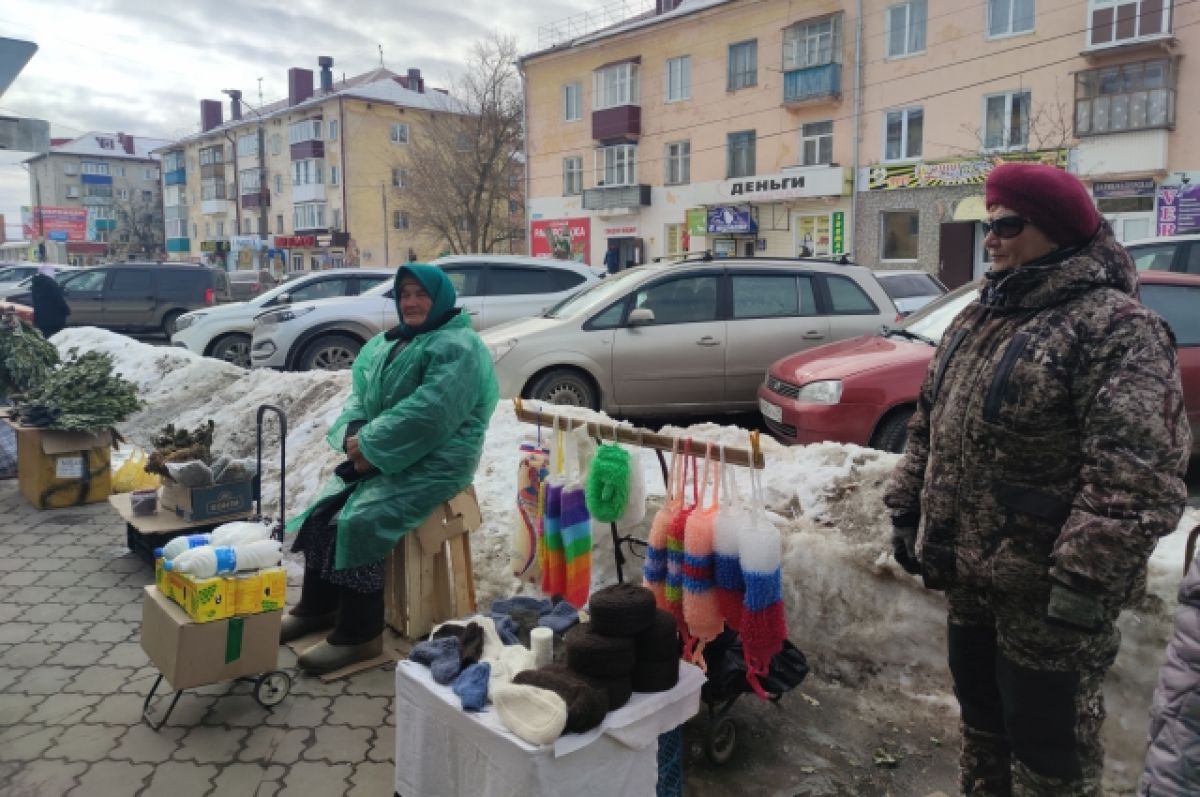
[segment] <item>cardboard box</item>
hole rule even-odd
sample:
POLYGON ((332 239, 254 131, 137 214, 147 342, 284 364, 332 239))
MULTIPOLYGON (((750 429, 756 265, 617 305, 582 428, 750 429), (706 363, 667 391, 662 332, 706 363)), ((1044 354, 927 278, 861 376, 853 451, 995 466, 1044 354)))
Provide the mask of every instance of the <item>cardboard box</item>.
POLYGON ((170 595, 174 602, 185 610, 189 617, 195 622, 204 623, 222 620, 233 616, 236 596, 231 579, 221 576, 201 579, 181 573, 171 572, 166 575, 171 586, 170 595))
POLYGON ((272 567, 249 573, 239 574, 230 578, 232 582, 235 595, 233 614, 238 615, 246 615, 283 609, 286 597, 287 581, 286 571, 281 567, 272 567))
POLYGON ((282 610, 204 623, 193 622, 181 608, 161 594, 155 586, 147 585, 144 590, 141 644, 148 657, 174 689, 184 689, 231 680, 238 677, 268 672, 277 668, 282 610))
POLYGON ((258 571, 227 576, 199 579, 187 574, 166 571, 162 565, 162 558, 155 559, 155 584, 161 593, 181 607, 193 621, 203 623, 239 616, 274 611, 284 608, 287 584, 286 571, 281 567, 266 568, 258 571))
POLYGON ((110 435, 108 431, 93 433, 65 432, 18 425, 9 421, 17 436, 17 464, 18 486, 22 494, 38 509, 61 508, 106 500, 111 493, 110 435))
POLYGON ((160 492, 160 504, 164 510, 172 511, 179 517, 189 522, 232 516, 243 516, 251 510, 253 503, 253 481, 232 482, 202 487, 189 488, 164 479, 160 492))

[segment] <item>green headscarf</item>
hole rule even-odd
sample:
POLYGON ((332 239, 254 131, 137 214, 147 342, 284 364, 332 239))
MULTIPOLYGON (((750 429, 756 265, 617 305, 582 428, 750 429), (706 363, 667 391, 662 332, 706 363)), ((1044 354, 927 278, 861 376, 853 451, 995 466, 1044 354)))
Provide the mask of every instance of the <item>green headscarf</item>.
POLYGON ((394 299, 399 319, 397 327, 389 331, 389 338, 396 337, 411 339, 416 335, 436 329, 444 324, 457 314, 456 307, 457 295, 452 283, 445 273, 438 266, 416 263, 410 263, 399 268, 394 279, 394 299), (419 282, 432 299, 433 303, 429 314, 421 325, 414 327, 405 324, 400 309, 401 282, 407 276, 419 282))

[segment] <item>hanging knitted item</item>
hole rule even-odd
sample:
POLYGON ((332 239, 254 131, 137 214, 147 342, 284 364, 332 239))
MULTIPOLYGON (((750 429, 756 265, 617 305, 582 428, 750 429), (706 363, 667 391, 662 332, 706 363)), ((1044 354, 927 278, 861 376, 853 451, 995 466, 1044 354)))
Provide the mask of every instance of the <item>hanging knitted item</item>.
POLYGON ((511 542, 511 567, 513 575, 525 581, 535 583, 540 580, 540 569, 538 565, 541 519, 539 504, 542 483, 548 474, 549 452, 537 443, 526 441, 521 444, 517 472, 517 510, 511 542))
POLYGON ((700 667, 706 669, 702 653, 705 644, 718 636, 724 628, 723 618, 717 598, 714 577, 714 563, 713 546, 714 524, 719 508, 720 472, 713 474, 712 503, 703 506, 705 491, 709 483, 711 459, 711 444, 705 458, 704 476, 701 487, 699 505, 687 519, 684 537, 683 590, 683 615, 695 646, 693 650, 685 650, 684 657, 690 659, 700 667))
POLYGON ((630 495, 632 460, 629 453, 625 449, 614 443, 601 445, 597 451, 588 473, 586 492, 587 508, 593 518, 605 522, 614 522, 620 520, 625 512, 630 495))
POLYGON ((588 513, 584 486, 576 481, 564 486, 561 496, 561 533, 564 555, 565 586, 562 593, 566 601, 576 608, 581 608, 587 604, 590 590, 593 541, 591 527, 591 519, 588 513))
POLYGON ((762 492, 757 479, 757 471, 752 469, 751 473, 755 507, 752 524, 745 528, 739 539, 739 550, 745 586, 745 597, 740 631, 747 671, 746 678, 753 690, 765 700, 769 697, 758 681, 768 673, 771 659, 782 650, 787 634, 786 620, 783 602, 781 568, 781 538, 778 530, 770 520, 765 517, 762 492))
POLYGON ((562 518, 562 498, 564 486, 562 477, 552 475, 546 483, 545 491, 543 532, 544 548, 544 556, 542 562, 542 592, 547 595, 562 594, 566 586, 566 574, 561 522, 562 518))
POLYGON ((721 479, 725 486, 724 501, 719 507, 713 523, 713 567, 716 596, 720 612, 726 624, 735 631, 740 631, 745 588, 739 551, 740 530, 750 525, 751 519, 746 509, 737 498, 736 481, 731 468, 724 468, 724 448, 721 452, 721 479))
POLYGON ((640 451, 630 451, 630 470, 629 491, 625 511, 618 521, 618 526, 627 529, 638 525, 644 520, 646 513, 646 484, 640 451))
POLYGON ((658 511, 653 519, 648 537, 643 570, 644 585, 655 594, 656 605, 663 610, 667 608, 665 593, 667 574, 667 530, 672 518, 681 506, 681 498, 675 487, 676 474, 681 465, 682 458, 673 445, 673 456, 663 505, 658 511))
MULTIPOLYGON (((691 650, 691 642, 683 612, 683 576, 685 537, 687 521, 699 503, 695 455, 689 455, 685 458, 682 478, 680 484, 680 494, 686 491, 687 467, 691 465, 692 475, 693 499, 691 504, 683 503, 678 511, 673 515, 667 528, 667 578, 664 593, 667 608, 676 620, 677 626, 686 651, 691 650)), ((686 453, 690 448, 690 440, 684 444, 686 453)))

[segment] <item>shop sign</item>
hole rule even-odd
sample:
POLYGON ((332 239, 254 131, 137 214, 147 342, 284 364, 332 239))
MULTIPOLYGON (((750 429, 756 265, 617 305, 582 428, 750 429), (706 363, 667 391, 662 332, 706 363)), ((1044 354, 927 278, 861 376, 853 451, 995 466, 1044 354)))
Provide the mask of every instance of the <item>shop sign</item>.
POLYGON ((839 211, 832 214, 832 231, 831 236, 832 240, 831 253, 836 255, 845 254, 845 221, 843 212, 839 211))
POLYGON ((256 236, 232 236, 230 240, 230 247, 232 251, 238 251, 244 249, 261 249, 266 247, 266 240, 256 236))
POLYGON ((1184 185, 1174 185, 1170 186, 1159 186, 1157 194, 1157 235, 1164 236, 1200 231, 1200 186, 1184 185))
POLYGON ((276 236, 274 244, 276 248, 286 249, 299 248, 311 248, 316 246, 316 237, 312 235, 299 235, 295 236, 276 236))
POLYGON ((228 253, 230 250, 230 242, 223 240, 210 240, 201 242, 200 247, 201 251, 207 253, 228 253))
POLYGON ((752 234, 757 232, 757 227, 749 207, 739 207, 721 206, 707 209, 707 232, 723 234, 752 234))
POLYGON ((1101 182, 1093 182, 1092 187, 1093 198, 1121 198, 1153 196, 1156 190, 1156 182, 1152 179, 1134 179, 1132 180, 1101 182))
POLYGON ((984 158, 962 159, 894 165, 880 165, 866 168, 868 190, 885 190, 984 184, 988 174, 998 165, 1012 162, 1045 164, 1065 169, 1067 165, 1067 149, 1030 152, 998 153, 984 158))
POLYGON ((586 217, 564 219, 540 220, 531 222, 531 254, 536 257, 549 257, 562 260, 570 260, 590 264, 590 219, 586 217))
POLYGON ((634 224, 627 224, 625 225, 617 225, 607 226, 603 228, 603 234, 605 238, 614 237, 636 237, 638 234, 638 225, 634 224))
POLYGON ((826 196, 844 196, 847 192, 846 170, 841 167, 822 166, 795 170, 763 176, 725 180, 718 182, 718 193, 723 197, 743 202, 763 201, 826 196))
POLYGON ((705 236, 707 229, 707 212, 705 208, 691 208, 687 210, 685 215, 688 235, 705 236))

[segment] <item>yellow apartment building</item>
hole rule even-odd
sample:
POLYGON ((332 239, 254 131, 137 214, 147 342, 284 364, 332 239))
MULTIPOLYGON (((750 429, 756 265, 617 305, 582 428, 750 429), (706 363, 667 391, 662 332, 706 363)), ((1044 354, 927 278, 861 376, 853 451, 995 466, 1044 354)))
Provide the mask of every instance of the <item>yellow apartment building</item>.
POLYGON ((410 143, 421 134, 431 115, 456 112, 456 103, 444 92, 427 88, 418 69, 399 75, 383 68, 334 83, 332 58, 322 57, 316 86, 312 69, 291 68, 288 72, 288 98, 255 109, 237 91, 229 91, 229 120, 220 101, 201 100, 201 131, 161 149, 166 247, 173 259, 198 261, 231 269, 269 268, 277 272, 330 268, 397 266, 407 261, 433 259, 445 249, 443 240, 414 228, 405 212, 399 209, 410 143))

